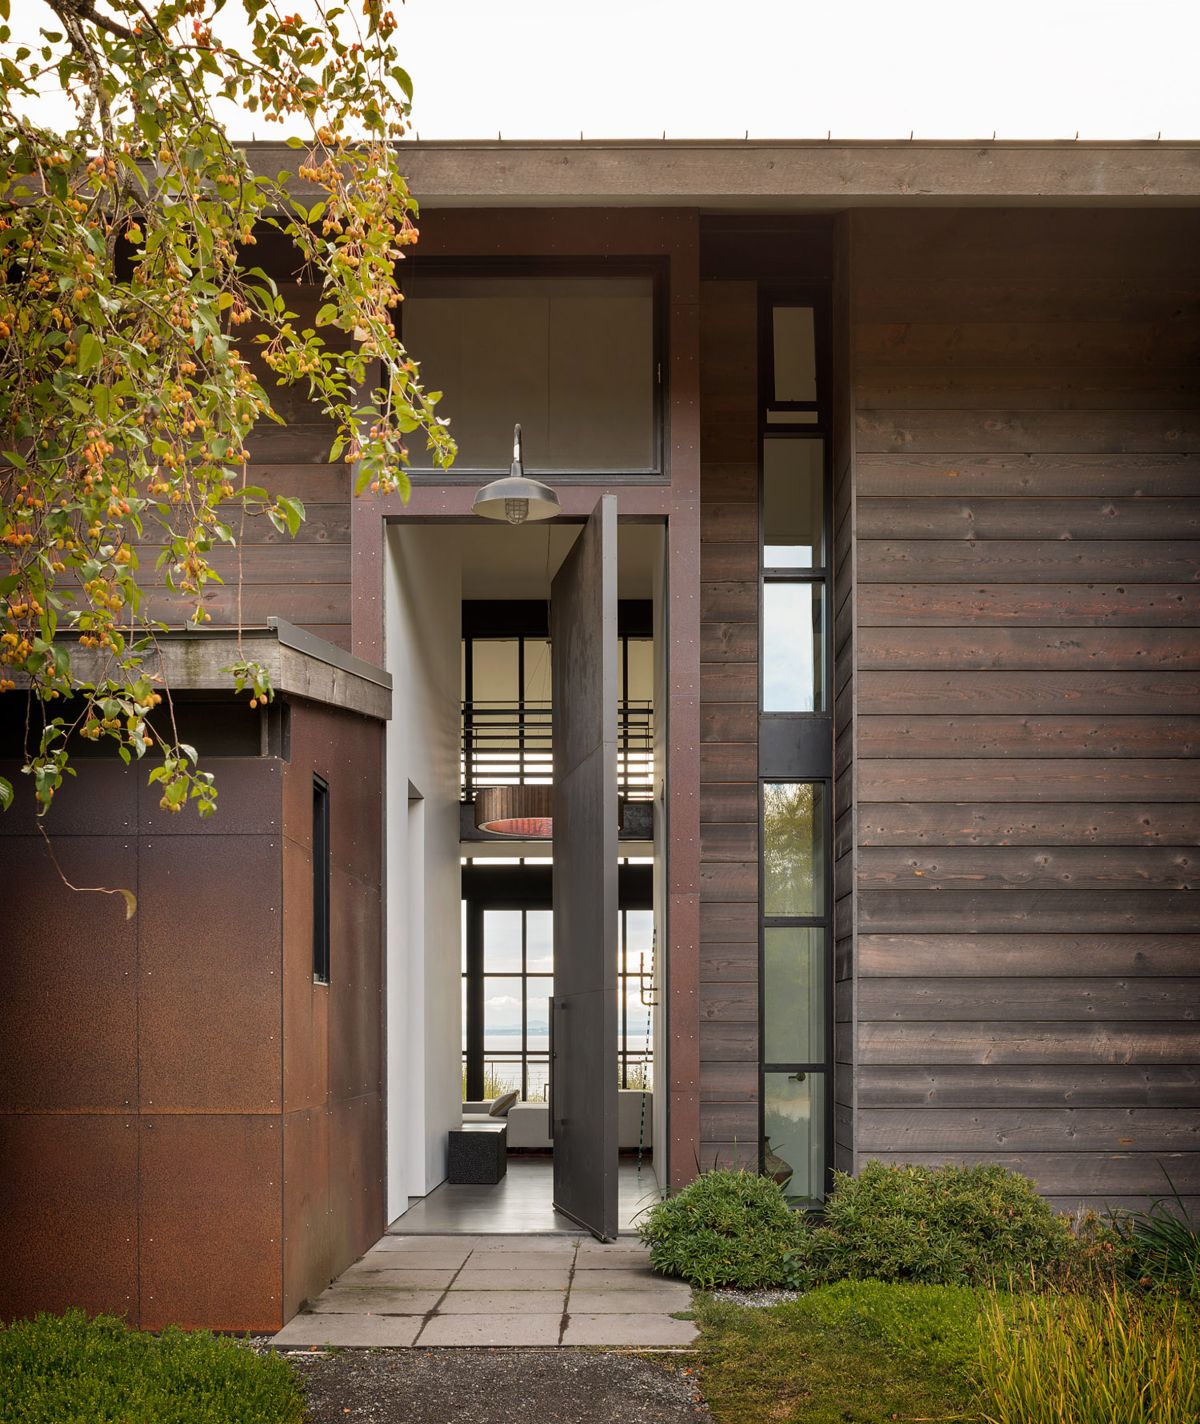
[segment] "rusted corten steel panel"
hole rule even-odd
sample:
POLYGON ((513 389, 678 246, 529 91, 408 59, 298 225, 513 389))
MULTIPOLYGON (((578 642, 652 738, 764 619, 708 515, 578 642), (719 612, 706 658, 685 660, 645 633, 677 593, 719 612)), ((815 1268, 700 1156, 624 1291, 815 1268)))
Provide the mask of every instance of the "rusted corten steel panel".
POLYGON ((382 788, 383 727, 369 719, 294 701, 291 712, 291 758, 284 775, 283 811, 284 937, 283 946, 284 1120, 285 1192, 284 1290, 289 1314, 376 1241, 385 1227, 383 1199, 384 1153, 381 1102, 383 1074, 382 788), (329 985, 314 983, 312 975, 312 789, 314 772, 329 784, 332 955, 329 985))
MULTIPOLYGON (((122 897, 78 894, 62 883, 42 837, 6 837, 0 847, 5 889, 3 953, 0 957, 0 1036, 5 1062, 0 1077, 0 1111, 133 1111, 136 1106, 136 926, 127 920, 122 897)), ((136 838, 54 836, 54 853, 64 874, 75 884, 137 887, 136 838)))
POLYGON ((280 992, 281 984, 280 837, 200 834, 142 838, 140 843, 139 962, 139 1052, 142 1111, 281 1112, 280 992))
POLYGON ((153 1329, 169 1324, 231 1330, 276 1330, 282 1325, 282 1127, 279 1115, 225 1114, 147 1114, 141 1118, 140 1163, 141 1248, 140 1252, 141 1326, 153 1329))
POLYGON ((73 1306, 92 1312, 126 1313, 137 1323, 137 1129, 134 1115, 55 1114, 0 1114, 0 1217, 4 1267, 0 1274, 0 1319, 15 1319, 42 1311, 59 1312, 73 1306))
POLYGON ((287 1320, 308 1300, 314 1298, 336 1276, 330 1228, 333 1207, 330 1194, 330 1109, 325 1104, 286 1113, 283 1120, 284 1166, 283 1191, 283 1314, 287 1320))
MULTIPOLYGON (((282 834, 282 791, 284 763, 276 757, 205 757, 203 766, 214 774, 218 787, 218 814, 202 825, 204 835, 266 835, 277 839, 282 834)), ((197 833, 196 817, 163 811, 159 805, 161 790, 147 784, 142 777, 138 785, 140 830, 143 836, 185 835, 197 833)), ((252 719, 256 714, 246 708, 246 715, 252 719)))
POLYGON ((380 1094, 330 1103, 330 1204, 329 1230, 334 1273, 343 1269, 377 1241, 385 1228, 384 1194, 383 1115, 380 1094))
MULTIPOLYGON (((79 755, 73 763, 76 773, 53 807, 52 818, 47 827, 56 839, 68 836, 125 836, 134 834, 137 827, 137 778, 123 767, 114 756, 95 756, 79 755)), ((8 779, 14 790, 14 803, 8 811, 0 815, 0 840, 15 836, 39 836, 31 777, 21 775, 21 762, 12 758, 12 747, 1 746, 0 773, 8 779)))

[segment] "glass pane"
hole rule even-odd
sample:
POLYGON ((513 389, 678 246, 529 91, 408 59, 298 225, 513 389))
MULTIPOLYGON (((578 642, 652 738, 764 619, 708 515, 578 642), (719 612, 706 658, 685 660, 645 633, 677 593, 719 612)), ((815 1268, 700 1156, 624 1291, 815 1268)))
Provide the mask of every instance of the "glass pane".
POLYGON ((625 987, 625 1042, 622 1046, 630 1051, 644 1052, 648 1046, 648 1036, 651 1019, 651 1008, 642 1004, 639 981, 635 976, 624 981, 625 987))
MULTIPOLYGON (((454 471, 508 471, 514 420, 523 426, 525 467, 530 472, 653 470, 659 465, 655 429, 654 302, 651 276, 561 277, 466 276, 409 272, 404 278, 403 338, 420 365, 424 385, 446 393, 438 414, 450 417, 450 430, 460 448, 454 471)), ((413 450, 413 466, 430 468, 423 451, 413 450)))
POLYGON ((762 711, 767 712, 820 712, 824 710, 824 587, 819 583, 768 581, 763 588, 762 660, 763 672, 762 711))
POLYGON ((644 968, 647 975, 651 973, 651 956, 653 936, 653 910, 629 910, 624 912, 626 923, 625 950, 625 971, 636 975, 639 971, 639 953, 644 959, 644 968))
POLYGON ((532 1057, 527 1062, 525 1100, 532 1102, 544 1102, 547 1098, 549 1070, 548 1059, 532 1057))
POLYGON ((461 1048, 464 1055, 467 1050, 467 988, 468 982, 465 974, 461 981, 461 1048))
POLYGON ((530 976, 526 982, 527 1019, 526 1024, 526 1051, 549 1052, 549 999, 553 992, 553 980, 548 976, 530 976))
POLYGON ((483 968, 485 973, 510 972, 520 973, 522 969, 522 912, 518 910, 485 910, 483 918, 484 940, 483 968))
POLYGON ((774 392, 774 401, 815 401, 817 397, 814 317, 812 307, 777 307, 773 309, 774 392))
POLYGON ((525 683, 524 696, 527 701, 540 702, 549 702, 551 698, 550 650, 548 641, 544 639, 529 638, 525 640, 525 683))
MULTIPOLYGON (((526 950, 527 960, 526 967, 529 972, 550 972, 553 968, 553 920, 552 911, 539 911, 526 912, 526 950)), ((536 863, 531 859, 525 863, 530 864, 536 863)))
POLYGON ((487 977, 484 982, 484 1049, 520 1053, 522 1043, 522 982, 521 978, 487 977))
POLYGON ((491 702, 496 701, 513 702, 519 699, 518 678, 518 640, 477 639, 473 641, 472 695, 475 702, 491 702))
POLYGON ((823 1061, 826 1056, 825 1014, 826 992, 826 930, 816 927, 790 927, 764 929, 763 1003, 764 1011, 764 1060, 775 1063, 802 1063, 823 1061))
POLYGON ((522 1087, 522 1065, 520 1057, 508 1055, 499 1056, 485 1055, 484 1062, 484 1098, 490 1100, 506 1092, 514 1090, 520 1092, 522 1087))
POLYGON ((825 821, 823 785, 814 783, 763 783, 763 806, 764 915, 768 917, 802 917, 823 915, 825 907, 825 821))
POLYGON ((797 1205, 820 1202, 824 1196, 825 1118, 825 1081, 823 1073, 766 1073, 764 1077, 764 1172, 782 1185, 786 1196, 797 1205))
POLYGON ((628 643, 628 684, 625 694, 627 699, 632 701, 653 702, 653 641, 649 639, 641 639, 629 638, 628 643))
POLYGON ((783 439, 776 438, 763 441, 763 565, 767 568, 812 568, 824 565, 823 511, 824 447, 823 441, 805 438, 783 439))

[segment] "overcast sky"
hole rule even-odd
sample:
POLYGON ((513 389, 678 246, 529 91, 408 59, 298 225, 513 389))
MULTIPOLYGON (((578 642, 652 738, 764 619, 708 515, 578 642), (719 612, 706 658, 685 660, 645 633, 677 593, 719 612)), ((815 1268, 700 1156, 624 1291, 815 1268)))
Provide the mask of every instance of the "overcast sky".
MULTIPOLYGON (((422 138, 495 138, 697 137, 904 138, 1026 138, 1200 138, 1200 0, 843 0, 501 0, 410 0, 398 10, 403 58, 416 84, 414 123, 422 138)), ((50 18, 42 0, 13 0, 14 32, 24 39, 50 18)), ((233 125, 237 137, 271 136, 253 116, 237 115, 233 125)), ((306 10, 306 0, 287 0, 284 9, 306 10)))

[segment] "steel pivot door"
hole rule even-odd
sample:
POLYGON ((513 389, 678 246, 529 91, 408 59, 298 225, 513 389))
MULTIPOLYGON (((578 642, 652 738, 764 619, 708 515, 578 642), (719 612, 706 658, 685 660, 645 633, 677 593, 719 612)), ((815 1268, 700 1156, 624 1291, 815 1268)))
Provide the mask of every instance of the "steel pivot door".
POLYGON ((552 1119, 554 1206, 602 1240, 615 1240, 618 1228, 617 1039, 618 868, 617 735, 617 517, 615 496, 603 496, 553 581, 551 592, 553 791, 553 925, 555 994, 552 1007, 551 1115, 552 1119))

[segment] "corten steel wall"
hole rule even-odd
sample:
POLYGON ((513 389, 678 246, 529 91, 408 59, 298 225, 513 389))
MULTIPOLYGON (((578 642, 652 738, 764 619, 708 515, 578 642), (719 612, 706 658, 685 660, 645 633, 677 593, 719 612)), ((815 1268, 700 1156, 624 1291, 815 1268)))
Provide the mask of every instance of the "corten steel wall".
MULTIPOLYGON (((281 1321, 281 1074, 280 1009, 282 768, 277 759, 213 759, 221 790, 221 812, 210 822, 162 812, 140 766, 126 771, 114 759, 80 759, 78 778, 66 784, 47 822, 56 858, 75 885, 130 887, 138 896, 137 914, 127 922, 121 897, 74 893, 62 884, 34 827, 28 795, 0 820, 6 898, 0 1032, 6 1051, 0 1082, 0 1219, 5 1269, 0 1275, 0 1314, 9 1317, 75 1306, 124 1314, 133 1323, 268 1329, 281 1321)), ((12 777, 23 794, 29 779, 12 777)))
POLYGON ((307 704, 296 704, 291 720, 291 759, 283 768, 283 1253, 284 1319, 379 1239, 384 1229, 382 831, 383 725, 369 719, 307 704), (331 881, 331 983, 314 984, 312 969, 312 789, 314 772, 329 785, 331 881))
POLYGON ((33 823, 27 780, 5 765, 18 789, 18 804, 0 820, 0 853, 5 885, 0 1036, 7 1052, 0 1080, 0 1318, 77 1306, 113 1312, 149 1329, 172 1323, 221 1329, 275 1329, 382 1231, 379 999, 380 978, 378 778, 381 726, 299 705, 293 709, 293 766, 273 757, 211 758, 220 786, 220 812, 210 821, 162 812, 140 766, 127 771, 110 758, 83 757, 47 820, 55 857, 75 885, 132 888, 138 912, 127 922, 121 897, 75 893, 64 886, 33 823), (318 993, 311 984, 311 878, 307 865, 312 765, 326 771, 332 794, 334 984, 318 993))
POLYGON ((759 960, 758 789, 758 629, 759 607, 758 485, 757 286, 752 280, 708 280, 701 283, 701 793, 701 988, 701 1163, 758 1167, 759 960))
POLYGON ((1184 1195, 1199 1194, 1200 904, 1192 887, 1200 817, 1200 542, 1200 213, 1151 211, 860 211, 848 227, 856 442, 850 487, 842 470, 839 539, 853 565, 853 596, 841 585, 838 640, 851 678, 843 683, 839 753, 853 762, 857 825, 842 842, 838 893, 855 892, 850 925, 857 976, 842 983, 843 1021, 857 1017, 853 1160, 994 1161, 1030 1173, 1049 1197, 1104 1206, 1164 1192, 1163 1166, 1184 1195))

